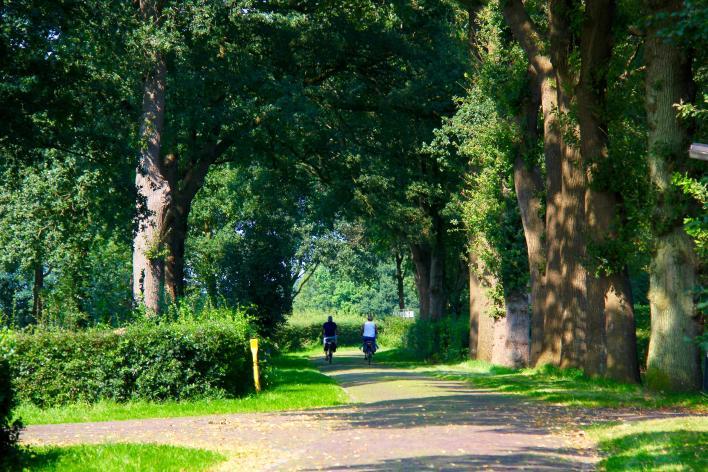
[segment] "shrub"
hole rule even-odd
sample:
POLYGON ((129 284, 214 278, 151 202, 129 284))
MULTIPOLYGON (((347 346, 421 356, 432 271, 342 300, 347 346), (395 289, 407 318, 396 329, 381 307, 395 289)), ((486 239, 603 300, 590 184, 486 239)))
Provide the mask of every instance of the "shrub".
MULTIPOLYGON (((379 344, 383 347, 406 350, 413 358, 435 361, 451 362, 464 359, 468 356, 469 336, 469 322, 467 318, 446 317, 436 321, 401 318, 393 316, 376 318, 379 344)), ((326 314, 319 312, 296 313, 277 335, 278 344, 280 348, 288 350, 310 347, 321 342, 322 323, 326 320, 326 314)), ((340 334, 338 340, 340 345, 359 345, 361 341, 361 327, 366 318, 361 315, 334 314, 334 321, 337 322, 340 334)))
MULTIPOLYGON (((278 347, 283 350, 288 351, 292 351, 314 346, 321 342, 322 330, 322 326, 323 322, 318 321, 311 324, 294 324, 288 323, 281 328, 276 336, 278 347)), ((339 334, 338 339, 339 345, 353 345, 361 342, 361 328, 362 323, 354 323, 350 321, 337 321, 339 334)))
MULTIPOLYGON (((296 350, 313 346, 321 343, 322 326, 328 315, 323 312, 308 311, 295 313, 277 334, 276 338, 279 349, 287 350, 296 350)), ((380 345, 389 348, 398 348, 403 347, 403 339, 409 327, 413 324, 413 320, 391 316, 375 318, 378 330, 378 341, 380 345)), ((361 328, 367 317, 362 315, 337 313, 333 315, 339 331, 338 340, 339 345, 361 345, 361 328)))
POLYGON ((4 329, 0 331, 0 457, 5 457, 15 445, 19 437, 19 433, 21 428, 21 424, 19 420, 12 421, 12 411, 16 401, 10 366, 10 359, 13 354, 10 336, 7 330, 4 329))
POLYGON ((33 332, 19 333, 16 337, 16 354, 13 362, 19 399, 41 406, 47 406, 77 402, 95 402, 102 399, 121 401, 136 399, 157 400, 233 396, 247 391, 252 384, 250 353, 248 342, 252 328, 242 315, 219 313, 219 316, 163 322, 157 321, 142 321, 118 330, 94 328, 82 331, 37 330, 33 332))
POLYGON ((405 348, 406 340, 411 330, 415 326, 416 320, 409 318, 403 318, 391 316, 383 319, 379 324, 379 344, 388 348, 398 349, 405 348))
POLYGON ((407 328, 403 340, 403 348, 415 357, 436 362, 452 362, 467 358, 469 350, 469 322, 467 318, 446 317, 435 321, 418 319, 407 328))
POLYGON ((339 334, 338 340, 340 345, 353 345, 361 342, 361 326, 365 320, 365 316, 349 313, 327 312, 316 310, 301 310, 291 314, 286 323, 276 333, 275 340, 279 350, 290 351, 311 347, 321 343, 322 326, 328 315, 332 315, 338 326, 339 334))

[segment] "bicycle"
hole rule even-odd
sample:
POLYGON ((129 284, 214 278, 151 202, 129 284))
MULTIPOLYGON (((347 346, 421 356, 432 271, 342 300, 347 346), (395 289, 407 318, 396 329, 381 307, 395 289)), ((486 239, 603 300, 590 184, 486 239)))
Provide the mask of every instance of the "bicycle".
POLYGON ((336 343, 335 338, 330 337, 326 337, 324 340, 325 359, 330 365, 332 362, 333 354, 336 349, 336 343))
POLYGON ((366 340, 364 343, 364 352, 365 358, 369 364, 367 365, 371 365, 375 349, 374 346, 374 341, 372 340, 366 340))

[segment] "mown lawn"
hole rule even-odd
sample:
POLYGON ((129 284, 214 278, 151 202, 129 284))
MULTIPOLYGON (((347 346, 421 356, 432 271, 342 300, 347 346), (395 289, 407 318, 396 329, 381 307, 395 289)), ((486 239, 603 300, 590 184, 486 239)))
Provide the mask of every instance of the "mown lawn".
POLYGON ((322 407, 344 404, 348 401, 345 393, 333 380, 319 372, 302 353, 277 357, 273 362, 274 366, 272 385, 263 393, 235 399, 207 399, 181 402, 171 401, 158 403, 145 401, 137 401, 121 403, 105 401, 94 404, 74 404, 44 409, 28 404, 20 404, 14 412, 26 424, 49 424, 148 418, 177 417, 216 414, 289 410, 322 407))
POLYGON ((599 450, 607 456, 599 465, 603 471, 708 471, 708 417, 688 417, 683 418, 641 421, 613 426, 603 425, 591 427, 588 431, 590 435, 598 444, 599 450))
POLYGON ((0 464, 0 468, 7 467, 7 470, 19 470, 37 472, 61 471, 66 472, 137 472, 180 471, 189 472, 206 470, 212 466, 226 460, 225 456, 212 451, 163 445, 143 444, 102 444, 98 445, 85 445, 62 447, 38 447, 24 448, 15 456, 0 464))

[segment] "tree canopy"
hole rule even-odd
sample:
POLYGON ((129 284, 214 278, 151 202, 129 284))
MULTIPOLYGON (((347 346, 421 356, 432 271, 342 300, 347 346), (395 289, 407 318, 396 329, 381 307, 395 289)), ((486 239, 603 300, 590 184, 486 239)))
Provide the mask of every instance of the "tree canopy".
POLYGON ((104 323, 118 327, 140 316, 166 317, 182 304, 247 307, 263 334, 279 329, 294 309, 385 314, 413 307, 421 319, 435 322, 445 317, 470 318, 470 356, 511 366, 548 364, 580 368, 591 374, 636 383, 641 368, 655 388, 696 389, 700 375, 699 342, 704 338, 706 226, 706 163, 688 159, 688 143, 708 141, 707 7, 693 0, 550 0, 546 2, 451 0, 245 1, 137 0, 133 2, 6 1, 0 7, 0 309, 2 323, 20 328, 34 325, 79 328, 104 323), (644 299, 650 306, 652 321, 648 359, 637 359, 634 305, 644 299))

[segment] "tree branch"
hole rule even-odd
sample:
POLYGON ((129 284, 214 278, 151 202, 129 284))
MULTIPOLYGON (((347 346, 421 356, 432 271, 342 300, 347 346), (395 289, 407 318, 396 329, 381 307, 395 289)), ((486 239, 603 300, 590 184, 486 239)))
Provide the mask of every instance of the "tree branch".
POLYGON ((311 271, 302 279, 298 287, 295 291, 290 300, 294 300, 301 291, 304 285, 307 283, 318 267, 320 263, 318 261, 313 267, 311 271))
POLYGON ((553 69, 549 58, 542 53, 543 38, 534 24, 524 6, 521 0, 508 0, 505 4, 503 10, 503 15, 515 38, 519 43, 525 52, 529 62, 539 76, 547 74, 553 69))

